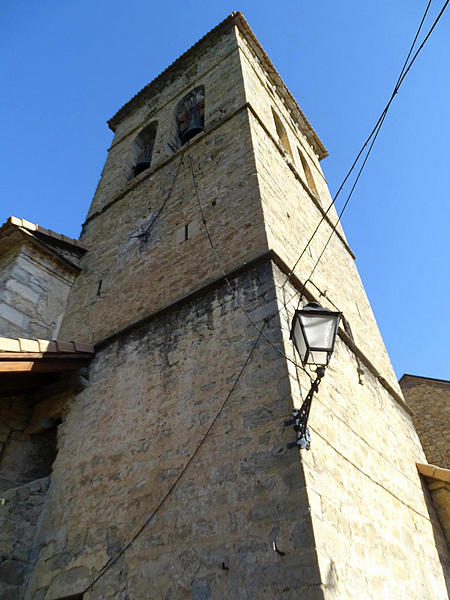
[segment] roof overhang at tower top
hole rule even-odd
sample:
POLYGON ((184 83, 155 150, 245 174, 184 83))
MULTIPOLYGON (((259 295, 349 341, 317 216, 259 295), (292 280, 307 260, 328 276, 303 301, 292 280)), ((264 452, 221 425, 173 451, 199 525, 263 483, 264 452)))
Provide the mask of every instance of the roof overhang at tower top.
POLYGON ((225 31, 229 28, 234 26, 238 27, 241 33, 250 44, 265 69, 270 80, 284 101, 292 116, 298 123, 301 129, 314 149, 319 158, 322 159, 328 156, 328 152, 281 78, 248 24, 241 12, 234 12, 204 36, 170 65, 166 69, 125 104, 107 123, 114 133, 118 125, 125 117, 137 108, 146 100, 160 91, 167 81, 177 70, 181 70, 188 56, 211 43, 212 39, 225 31))

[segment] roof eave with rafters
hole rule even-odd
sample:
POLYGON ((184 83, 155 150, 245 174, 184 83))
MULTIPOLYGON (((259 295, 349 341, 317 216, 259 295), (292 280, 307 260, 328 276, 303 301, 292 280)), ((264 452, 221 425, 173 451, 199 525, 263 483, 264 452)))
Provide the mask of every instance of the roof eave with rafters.
POLYGON ((57 340, 31 339, 25 338, 6 338, 0 337, 0 373, 41 372, 51 372, 70 371, 88 364, 95 352, 93 345, 75 341, 69 342, 57 340))
POLYGON ((197 51, 225 29, 231 25, 237 26, 245 38, 251 43, 252 49, 256 52, 268 75, 272 80, 294 118, 298 121, 301 128, 317 154, 320 160, 328 156, 328 152, 278 73, 248 24, 241 12, 233 12, 172 63, 168 67, 127 102, 107 123, 114 133, 118 125, 127 115, 138 107, 140 103, 159 91, 165 84, 167 78, 180 68, 188 56, 197 51))

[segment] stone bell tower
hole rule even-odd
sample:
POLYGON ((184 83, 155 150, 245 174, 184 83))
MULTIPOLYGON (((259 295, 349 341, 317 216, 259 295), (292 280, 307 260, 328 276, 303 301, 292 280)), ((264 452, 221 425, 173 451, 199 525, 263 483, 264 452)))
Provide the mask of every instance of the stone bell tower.
POLYGON ((397 598, 443 600, 447 595, 438 544, 442 534, 427 505, 414 462, 425 459, 370 307, 343 231, 338 229, 311 280, 307 280, 336 219, 320 164, 327 152, 240 13, 233 13, 139 92, 108 122, 115 135, 81 238, 88 248, 61 327, 60 337, 95 344, 96 354, 90 365, 88 386, 67 398, 63 421, 59 428, 59 449, 36 544, 34 568, 27 585, 26 598, 203 599, 268 599, 397 598), (343 312, 334 354, 309 418, 313 441, 311 451, 286 450, 296 434, 282 425, 294 407, 299 407, 311 384, 289 340, 290 322, 302 288, 304 298, 343 312), (321 218, 322 226, 297 265, 296 260, 321 218))

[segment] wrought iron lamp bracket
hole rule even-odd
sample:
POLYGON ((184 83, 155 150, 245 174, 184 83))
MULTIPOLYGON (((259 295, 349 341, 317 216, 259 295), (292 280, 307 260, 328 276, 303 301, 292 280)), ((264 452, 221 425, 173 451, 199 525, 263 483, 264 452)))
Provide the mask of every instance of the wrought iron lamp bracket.
POLYGON ((287 444, 287 448, 292 448, 297 447, 308 450, 310 449, 311 441, 309 429, 307 424, 311 407, 312 399, 315 392, 317 392, 321 381, 325 373, 325 367, 318 367, 316 371, 316 378, 312 383, 311 387, 300 409, 292 411, 292 418, 284 421, 284 426, 289 426, 293 425, 293 429, 297 432, 297 440, 287 444))

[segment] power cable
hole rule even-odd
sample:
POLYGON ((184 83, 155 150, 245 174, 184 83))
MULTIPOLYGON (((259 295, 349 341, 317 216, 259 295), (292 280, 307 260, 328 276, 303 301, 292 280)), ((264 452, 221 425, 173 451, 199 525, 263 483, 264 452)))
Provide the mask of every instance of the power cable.
POLYGON ((430 36, 450 1, 446 0, 441 10, 421 44, 408 65, 408 60, 411 54, 425 18, 431 3, 430 0, 427 6, 423 17, 404 65, 398 79, 389 102, 381 116, 371 143, 355 180, 345 202, 343 207, 338 216, 338 219, 333 227, 325 244, 308 277, 302 287, 300 294, 298 305, 300 304, 306 284, 311 278, 315 271, 326 250, 348 204, 367 161, 371 152, 377 137, 380 131, 388 111, 389 107, 398 91, 398 90, 421 50, 430 36))
MULTIPOLYGON (((360 150, 336 193, 307 242, 305 246, 286 277, 283 286, 289 281, 294 271, 316 234, 320 226, 335 203, 350 175, 353 171, 361 156, 372 138, 377 136, 395 96, 417 57, 440 19, 450 0, 447 0, 420 46, 409 63, 408 62, 413 50, 421 30, 431 4, 431 0, 429 0, 418 28, 390 98, 376 123, 360 150)), ((337 222, 331 232, 334 233, 339 222, 352 194, 373 147, 373 142, 371 143, 362 167, 359 172, 355 183, 352 188, 337 222)))
POLYGON ((184 160, 184 153, 183 153, 179 162, 173 179, 166 197, 162 203, 156 214, 148 226, 145 230, 138 234, 133 235, 128 239, 134 238, 138 238, 144 243, 148 242, 149 235, 154 225, 158 219, 168 202, 171 196, 177 180, 180 169, 184 160))
POLYGON ((239 371, 227 395, 223 401, 216 414, 191 455, 178 475, 166 493, 159 502, 153 511, 133 537, 127 542, 117 554, 106 563, 99 573, 83 591, 83 595, 93 588, 93 587, 117 561, 143 532, 153 519, 168 499, 179 482, 197 455, 217 421, 221 415, 227 403, 237 386, 257 346, 266 325, 265 321, 247 357, 239 371))
MULTIPOLYGON (((89 585, 83 590, 82 595, 89 591, 117 561, 135 541, 150 523, 169 497, 196 456, 224 409, 251 358, 261 336, 279 353, 297 367, 297 363, 291 360, 264 335, 263 330, 266 324, 260 329, 250 316, 238 298, 224 270, 215 246, 208 229, 198 192, 198 188, 193 168, 191 155, 189 157, 191 169, 197 200, 208 239, 218 263, 223 273, 223 277, 232 293, 233 297, 250 322, 258 330, 258 335, 230 390, 208 428, 183 468, 151 514, 136 533, 113 558, 109 560, 89 585)), ((347 180, 363 151, 373 136, 374 137, 345 204, 320 255, 315 264, 310 276, 305 283, 310 279, 322 257, 348 203, 372 149, 391 103, 406 75, 440 19, 450 0, 446 0, 444 6, 406 69, 406 61, 393 93, 387 105, 374 128, 364 144, 338 191, 306 246, 283 285, 289 280, 293 270, 297 265, 325 216, 334 204, 343 186, 347 180)), ((165 200, 147 229, 141 234, 134 237, 145 237, 146 242, 152 228, 171 196, 184 157, 184 153, 176 170, 174 179, 165 200)), ((408 60, 432 0, 429 0, 428 5, 411 49, 408 55, 408 60)))
MULTIPOLYGON (((216 262, 222 274, 222 277, 226 283, 235 301, 252 325, 261 335, 277 352, 279 354, 298 368, 302 368, 312 381, 312 376, 300 365, 290 358, 281 350, 265 335, 252 318, 247 310, 238 297, 228 277, 224 268, 223 263, 218 253, 216 246, 213 241, 206 220, 204 211, 201 204, 198 187, 198 183, 194 171, 192 158, 190 154, 188 157, 197 201, 203 224, 209 243, 213 251, 216 262)), ((276 311, 273 316, 274 316, 280 312, 276 311)))

